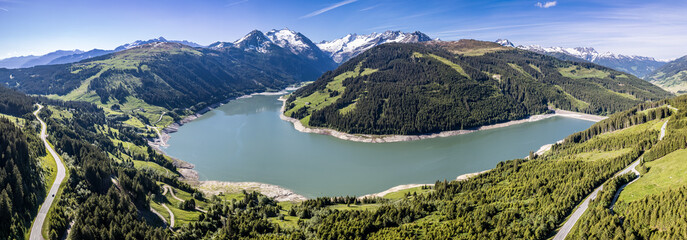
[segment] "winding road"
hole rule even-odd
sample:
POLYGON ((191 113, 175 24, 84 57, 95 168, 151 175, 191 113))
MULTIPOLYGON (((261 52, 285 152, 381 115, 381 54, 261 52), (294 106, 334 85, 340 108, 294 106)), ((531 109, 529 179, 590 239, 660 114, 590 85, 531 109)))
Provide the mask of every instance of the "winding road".
MULTIPOLYGON (((573 228, 575 224, 587 209, 591 200, 595 199, 599 192, 603 189, 603 185, 601 185, 592 192, 578 207, 559 230, 553 239, 556 240, 564 240, 573 228)), ((614 175, 613 178, 630 172, 634 172, 638 177, 634 180, 622 186, 615 194, 610 207, 612 211, 612 209, 614 204, 623 188, 630 184, 639 179, 640 173, 635 169, 639 164, 641 162, 641 158, 638 159, 625 168, 614 175)), ((659 141, 665 137, 666 129, 668 121, 667 121, 662 125, 659 136, 659 141)))
MULTIPOLYGON (((174 193, 173 189, 168 185, 163 185, 163 190, 164 188, 163 195, 164 195, 168 192, 170 193, 173 198, 181 202, 182 202, 186 201, 182 199, 177 197, 174 193)), ((196 210, 205 213, 207 213, 207 211, 200 208, 196 206, 195 209, 196 210)))
POLYGON ((66 169, 61 160, 60 157, 47 141, 47 126, 43 120, 39 117, 39 113, 43 106, 37 103, 38 109, 33 113, 41 125, 41 130, 40 137, 46 148, 52 156, 56 163, 57 169, 57 175, 42 205, 40 206, 39 211, 35 219, 31 228, 30 237, 31 240, 42 240, 44 239, 41 233, 47 215, 54 200, 54 196, 57 194, 58 190, 66 175, 66 169))

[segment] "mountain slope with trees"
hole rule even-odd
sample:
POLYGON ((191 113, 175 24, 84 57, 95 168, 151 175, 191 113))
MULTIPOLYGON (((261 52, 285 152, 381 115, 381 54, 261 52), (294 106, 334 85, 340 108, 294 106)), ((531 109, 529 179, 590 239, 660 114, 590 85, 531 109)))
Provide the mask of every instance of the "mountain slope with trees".
MULTIPOLYGON (((156 42, 133 47, 129 49, 71 64, 37 66, 32 68, 14 69, 0 69, 0 82, 8 86, 30 94, 46 95, 51 98, 69 101, 84 101, 98 104, 106 109, 108 114, 128 115, 146 123, 155 122, 163 112, 167 113, 164 120, 168 124, 180 117, 202 109, 212 104, 247 94, 265 91, 277 91, 295 83, 314 80, 324 72, 335 67, 335 63, 326 57, 318 48, 316 52, 310 51, 297 52, 270 42, 257 44, 269 45, 267 51, 254 51, 250 42, 246 42, 237 47, 194 48, 183 44, 167 42, 156 42), (143 110, 138 114, 133 113, 138 110, 143 110)), ((254 31, 242 40, 248 39, 258 35, 269 41, 260 31, 254 31)), ((312 43, 299 34, 301 41, 312 43)))
MULTIPOLYGON (((414 190, 392 199, 343 197, 326 197, 308 200, 301 203, 280 203, 257 193, 244 192, 230 197, 224 195, 204 196, 193 187, 179 180, 177 171, 169 159, 148 147, 143 139, 149 134, 124 124, 122 118, 108 114, 100 107, 91 103, 62 101, 45 98, 32 98, 19 94, 3 95, 26 99, 12 102, 26 103, 39 102, 47 107, 40 114, 48 125, 49 138, 63 157, 70 173, 55 208, 49 217, 48 239, 58 239, 71 224, 70 239, 376 239, 548 239, 584 197, 641 155, 649 162, 664 156, 675 149, 684 148, 684 134, 674 131, 687 125, 684 120, 687 107, 684 97, 641 104, 611 116, 586 130, 569 136, 564 143, 554 145, 548 153, 528 159, 517 159, 501 162, 490 171, 464 181, 438 181, 432 186, 414 190), (150 209, 168 200, 162 195, 164 183, 186 193, 188 201, 202 207, 206 212, 182 209, 169 204, 175 212, 196 216, 169 232, 150 209), (658 141, 659 131, 665 119, 670 119, 669 132, 663 141, 658 141), (142 162, 162 169, 140 167, 142 162), (370 210, 356 210, 350 206, 366 207, 370 210)), ((674 213, 684 212, 678 205, 674 210, 657 206, 676 206, 684 199, 680 188, 663 195, 647 195, 625 207, 619 205, 618 209, 637 209, 625 215, 631 230, 627 236, 652 236, 677 237, 683 227, 674 213), (650 210, 656 213, 650 216, 633 214, 650 210), (655 227, 668 223, 672 224, 658 232, 655 227)), ((17 135, 19 128, 9 127, 6 120, 0 120, 2 144, 26 142, 31 150, 31 142, 41 143, 35 137, 17 135)), ((17 205, 11 200, 0 192, 0 204, 12 204, 11 213, 0 215, 2 221, 17 221, 7 217, 33 211, 30 205, 17 205)), ((10 161, 28 163, 25 152, 10 150, 12 154, 4 153, 10 161)), ((14 231, 11 223, 0 229, 0 234, 22 238, 21 231, 14 231)), ((371 76, 375 70, 362 68, 358 73, 363 76, 371 76)), ((467 49, 454 46, 453 51, 473 52, 474 48, 467 49)), ((4 175, 0 174, 8 181, 16 183, 15 175, 4 175)), ((27 177, 23 177, 22 183, 34 182, 27 177)), ((18 111, 17 115, 30 116, 18 111)))
POLYGON ((462 40, 457 42, 433 42, 425 44, 401 44, 389 43, 378 46, 348 61, 335 70, 326 73, 315 82, 294 92, 287 100, 285 115, 299 119, 307 126, 332 128, 340 131, 357 134, 421 134, 452 130, 466 129, 518 119, 537 114, 547 113, 551 107, 594 114, 607 115, 627 109, 642 102, 661 100, 671 94, 647 82, 630 75, 590 63, 569 62, 527 51, 503 47, 495 43, 470 40, 462 40))
POLYGON ((687 93, 687 56, 685 56, 669 62, 649 75, 645 79, 669 91, 681 94, 687 93))

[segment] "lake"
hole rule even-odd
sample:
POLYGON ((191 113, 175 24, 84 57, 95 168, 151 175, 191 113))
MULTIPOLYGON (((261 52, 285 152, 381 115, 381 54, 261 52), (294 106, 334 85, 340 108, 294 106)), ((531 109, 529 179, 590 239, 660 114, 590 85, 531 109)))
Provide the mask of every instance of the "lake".
POLYGON ((560 117, 549 118, 544 120, 449 137, 397 143, 363 143, 341 140, 330 136, 297 132, 291 123, 279 119, 281 104, 278 96, 256 95, 251 97, 234 100, 181 127, 178 132, 172 134, 165 152, 169 155, 194 164, 201 180, 260 182, 282 186, 306 197, 329 196, 361 195, 379 192, 398 185, 416 183, 433 183, 437 180, 453 180, 459 175, 491 169, 499 162, 527 156, 530 151, 535 151, 545 144, 553 143, 573 133, 588 128, 593 122, 583 120, 560 117))

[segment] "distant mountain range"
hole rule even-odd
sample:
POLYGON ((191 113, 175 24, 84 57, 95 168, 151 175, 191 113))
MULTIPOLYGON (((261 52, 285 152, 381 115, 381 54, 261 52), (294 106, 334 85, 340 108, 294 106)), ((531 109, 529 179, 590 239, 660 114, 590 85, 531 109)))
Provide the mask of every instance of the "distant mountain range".
POLYGON ((234 47, 262 52, 269 51, 270 46, 277 46, 288 49, 295 54, 300 54, 312 59, 327 61, 323 58, 328 58, 337 63, 341 63, 377 45, 389 42, 408 43, 421 42, 433 40, 428 36, 420 32, 406 33, 398 31, 388 31, 381 33, 373 33, 365 35, 352 34, 330 41, 325 41, 315 44, 309 39, 300 33, 287 29, 273 30, 265 33, 255 30, 235 42, 223 42, 219 41, 206 46, 188 41, 168 40, 162 37, 148 40, 139 40, 119 46, 112 50, 94 49, 89 51, 75 50, 60 50, 40 56, 28 56, 14 57, 0 60, 0 68, 26 68, 41 65, 63 64, 77 62, 87 59, 125 50, 150 43, 161 42, 179 43, 187 46, 199 48, 205 47, 213 49, 234 47))
POLYGON ((344 62, 373 47, 384 43, 388 43, 392 42, 397 43, 411 43, 431 41, 432 39, 424 33, 418 31, 411 33, 405 33, 398 31, 387 31, 383 33, 374 33, 366 35, 349 34, 341 38, 330 41, 323 41, 317 44, 318 47, 330 55, 335 62, 340 63, 344 62))
POLYGON ((648 76, 647 75, 645 79, 669 91, 682 94, 687 92, 687 56, 683 56, 666 64, 648 76))
POLYGON ((517 46, 507 39, 499 39, 495 42, 503 46, 512 47, 535 52, 556 57, 563 60, 590 62, 632 74, 640 78, 647 76, 665 64, 667 62, 657 60, 651 57, 637 56, 633 56, 610 53, 611 52, 600 53, 591 47, 577 47, 573 48, 553 47, 544 47, 537 45, 533 45, 525 46, 521 45, 517 46))
MULTIPOLYGON (((170 111, 176 108, 179 115, 183 115, 186 108, 202 109, 210 103, 215 103, 226 99, 256 92, 282 89, 291 84, 306 81, 314 81, 323 73, 336 67, 335 63, 309 40, 298 33, 289 30, 271 31, 266 35, 256 29, 234 43, 216 43, 206 48, 194 47, 177 42, 167 41, 163 38, 136 42, 122 46, 118 51, 73 63, 35 66, 30 68, 12 69, 0 68, 0 82, 26 93, 46 95, 53 94, 64 100, 76 100, 92 102, 113 110, 122 109, 132 109, 136 107, 133 103, 143 101, 148 104, 165 108, 170 111)), ((143 121, 152 121, 156 120, 151 118, 143 121)))
POLYGON ((138 46, 156 42, 167 42, 178 43, 193 47, 202 47, 199 44, 187 41, 168 40, 162 37, 148 40, 139 40, 119 46, 112 50, 93 49, 85 52, 79 49, 73 50, 60 50, 39 56, 27 56, 13 57, 0 60, 0 68, 8 68, 12 69, 17 68, 26 68, 41 65, 47 65, 71 63, 80 61, 86 59, 100 56, 129 49, 138 46))
POLYGON ((23 68, 30 67, 38 65, 44 65, 49 64, 54 60, 62 57, 79 54, 83 53, 83 51, 76 49, 78 50, 60 50, 43 55, 39 56, 29 55, 31 56, 25 56, 13 57, 0 60, 0 68, 23 68))
POLYGON ((284 115, 297 119, 305 126, 334 129, 351 134, 389 135, 393 134, 410 135, 434 133, 444 131, 470 129, 490 124, 514 120, 549 112, 551 107, 587 113, 606 115, 625 110, 645 101, 656 101, 672 95, 657 86, 631 75, 592 63, 563 61, 550 56, 502 46, 496 43, 472 40, 436 41, 411 44, 388 43, 372 48, 340 65, 337 69, 326 73, 316 81, 294 92, 286 102, 284 115))

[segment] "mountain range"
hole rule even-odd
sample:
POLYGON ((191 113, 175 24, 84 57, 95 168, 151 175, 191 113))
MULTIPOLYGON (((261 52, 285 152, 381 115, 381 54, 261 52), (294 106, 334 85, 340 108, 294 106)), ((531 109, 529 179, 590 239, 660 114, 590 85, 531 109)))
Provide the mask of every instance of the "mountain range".
POLYGON ((303 54, 312 59, 319 59, 330 58, 336 63, 341 63, 377 45, 389 42, 407 43, 428 41, 432 40, 429 36, 418 31, 411 33, 406 33, 398 31, 388 31, 381 33, 373 33, 365 35, 352 34, 330 41, 325 41, 315 44, 303 34, 287 29, 272 30, 264 34, 259 31, 253 31, 235 42, 223 42, 219 41, 206 46, 201 45, 190 41, 168 40, 162 37, 146 40, 139 40, 119 46, 112 50, 94 49, 89 51, 75 50, 60 50, 39 56, 27 56, 13 57, 0 60, 0 68, 26 68, 41 65, 46 65, 72 63, 87 59, 125 50, 138 46, 158 42, 171 42, 199 48, 205 47, 210 48, 220 48, 234 46, 241 48, 252 45, 256 51, 266 51, 272 44, 288 49, 296 54, 303 54))
POLYGON ((32 67, 38 65, 42 65, 51 64, 51 62, 62 57, 77 55, 84 53, 83 51, 76 49, 78 50, 60 50, 49 53, 44 55, 38 56, 31 55, 27 56, 12 57, 0 60, 0 68, 21 68, 32 67))
POLYGON ((335 62, 340 63, 344 62, 353 57, 375 46, 385 43, 411 43, 431 41, 432 39, 424 33, 418 31, 411 33, 405 33, 398 31, 387 31, 383 33, 374 33, 366 35, 349 34, 341 38, 330 41, 323 41, 317 44, 318 47, 330 55, 335 62))
MULTIPOLYGON (((323 73, 336 67, 335 63, 309 40, 300 34, 289 30, 273 31, 266 35, 256 29, 234 43, 216 43, 206 48, 192 47, 186 44, 166 41, 162 38, 146 42, 139 41, 123 46, 122 50, 74 63, 51 65, 42 65, 29 68, 9 69, 0 68, 0 82, 24 92, 33 94, 50 95, 63 100, 77 100, 96 103, 113 111, 130 110, 136 108, 142 101, 149 106, 161 107, 169 111, 177 109, 178 115, 186 115, 185 109, 201 109, 209 104, 246 94, 262 91, 277 90, 295 83, 314 80, 323 73)), ((156 120, 140 116, 144 122, 156 120)))
POLYGON ((667 62, 658 60, 651 57, 625 55, 608 52, 600 53, 591 47, 577 47, 573 48, 555 47, 544 47, 537 45, 531 45, 527 46, 519 45, 517 46, 507 39, 498 39, 496 42, 504 46, 522 49, 552 56, 565 60, 578 61, 582 61, 594 63, 632 74, 640 78, 647 76, 665 64, 667 62))
POLYGON ((669 91, 680 94, 687 93, 687 56, 683 56, 664 65, 645 78, 647 80, 655 84, 660 86, 669 91))
MULTIPOLYGON (((687 95, 668 99, 671 94, 630 74, 582 60, 568 61, 530 51, 477 40, 430 41, 417 35, 401 37, 390 32, 386 38, 366 37, 341 51, 327 52, 299 33, 285 29, 266 32, 253 31, 235 42, 216 42, 205 48, 161 39, 135 42, 116 51, 76 62, 0 70, 0 85, 0 187, 0 239, 35 238, 42 229, 50 238, 89 239, 399 239, 549 239, 570 221, 578 223, 567 238, 676 239, 684 237, 687 188, 685 184, 687 123, 687 95), (439 181, 379 197, 320 197, 298 202, 281 202, 252 190, 223 188, 219 194, 206 191, 184 176, 184 165, 149 146, 146 140, 161 134, 156 131, 226 99, 263 91, 278 91, 288 85, 318 79, 288 96, 283 113, 308 126, 332 128, 351 133, 380 134, 419 134, 447 130, 466 129, 552 112, 553 108, 606 115, 610 117, 566 138, 541 154, 500 162, 492 169, 458 181, 439 181), (64 182, 54 175, 53 161, 68 168, 64 182), (353 58, 342 60, 339 66, 332 58, 333 54, 346 52, 353 58), (50 209, 44 225, 39 218, 39 209, 50 209), (51 196, 47 187, 52 183, 59 194, 51 196), (363 52, 355 52, 370 45, 376 45, 363 52)), ((687 63, 687 56, 659 68, 657 78, 681 74, 687 63)), ((531 141, 526 136, 515 141, 531 141)), ((497 152, 500 146, 487 146, 497 152)))
POLYGON ((74 50, 59 50, 40 56, 25 56, 13 57, 0 60, 0 68, 26 68, 41 65, 48 65, 70 63, 77 62, 86 59, 101 56, 107 54, 121 51, 138 46, 156 42, 169 42, 178 43, 193 47, 202 47, 199 44, 187 41, 168 40, 162 37, 148 40, 138 40, 134 42, 121 45, 112 50, 94 49, 87 51, 83 51, 78 49, 74 50))

